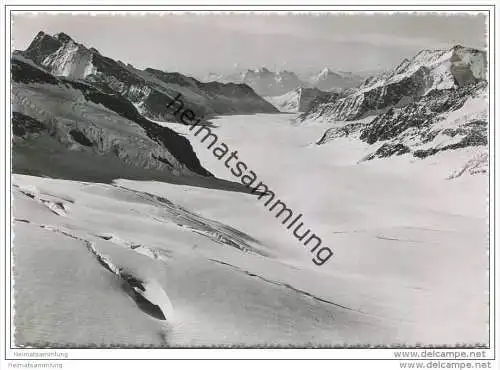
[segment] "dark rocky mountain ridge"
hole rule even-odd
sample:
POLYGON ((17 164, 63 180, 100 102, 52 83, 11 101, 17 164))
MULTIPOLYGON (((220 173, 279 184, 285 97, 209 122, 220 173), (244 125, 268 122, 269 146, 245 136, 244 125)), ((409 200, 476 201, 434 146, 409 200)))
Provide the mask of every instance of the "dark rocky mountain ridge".
POLYGON ((328 129, 317 143, 321 145, 340 137, 354 137, 374 147, 362 160, 368 160, 396 155, 409 154, 417 158, 425 158, 443 151, 469 147, 478 147, 480 160, 470 160, 475 163, 475 168, 487 159, 487 154, 482 148, 488 144, 488 85, 486 79, 485 53, 478 50, 457 46, 449 50, 441 51, 422 51, 410 60, 406 59, 391 72, 376 78, 369 79, 357 90, 346 95, 334 94, 315 101, 311 104, 310 109, 299 118, 300 121, 321 119, 326 122, 336 122, 334 126, 328 129))

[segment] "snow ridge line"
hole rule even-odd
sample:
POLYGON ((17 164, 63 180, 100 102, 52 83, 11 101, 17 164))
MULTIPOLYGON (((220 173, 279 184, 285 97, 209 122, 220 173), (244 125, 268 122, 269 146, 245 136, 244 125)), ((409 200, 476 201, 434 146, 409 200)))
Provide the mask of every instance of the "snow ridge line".
MULTIPOLYGON (((240 250, 244 252, 259 255, 265 257, 270 257, 270 254, 255 247, 250 244, 251 243, 262 245, 259 241, 244 233, 227 225, 220 223, 216 221, 207 219, 202 216, 197 214, 178 205, 163 197, 149 193, 137 191, 123 186, 113 184, 112 186, 122 190, 128 191, 142 198, 155 203, 167 209, 172 216, 181 216, 193 225, 181 223, 181 220, 171 221, 180 227, 188 229, 195 233, 206 237, 220 244, 232 247, 240 250)), ((167 220, 151 215, 145 215, 155 221, 165 223, 167 220)))
POLYGON ((134 251, 139 254, 143 255, 150 258, 154 260, 159 260, 165 262, 169 260, 169 256, 171 252, 165 251, 161 251, 155 248, 148 247, 140 243, 132 242, 121 239, 119 236, 113 233, 101 233, 97 234, 93 234, 93 235, 102 239, 130 250, 134 251))
POLYGON ((304 295, 317 301, 335 306, 344 309, 362 314, 366 314, 365 313, 356 309, 349 307, 330 301, 307 292, 294 287, 287 283, 280 282, 272 280, 251 272, 223 261, 218 260, 209 258, 209 260, 213 262, 231 267, 240 271, 252 277, 254 277, 264 281, 268 283, 289 289, 299 294, 304 295))
POLYGON ((108 270, 116 275, 120 276, 120 269, 112 263, 110 258, 97 250, 94 243, 84 238, 77 236, 66 231, 58 227, 50 225, 38 224, 32 222, 28 220, 22 219, 14 218, 14 221, 22 222, 31 224, 43 229, 54 232, 59 233, 70 238, 83 242, 89 251, 97 258, 98 262, 102 265, 108 270))
MULTIPOLYGON (((46 199, 42 199, 41 195, 37 189, 23 189, 16 185, 13 185, 14 188, 18 188, 19 192, 24 195, 38 202, 47 207, 50 211, 59 216, 67 216, 67 213, 70 207, 68 204, 73 202, 69 200, 65 199, 63 200, 61 199, 57 201, 53 201, 46 199)), ((54 197, 49 194, 42 194, 50 197, 54 197)))
POLYGON ((89 251, 105 269, 111 272, 127 284, 135 294, 134 300, 138 303, 140 301, 147 301, 151 305, 160 310, 163 317, 159 318, 164 320, 173 318, 173 308, 168 296, 157 282, 151 281, 145 282, 128 272, 123 268, 119 267, 112 263, 111 258, 98 250, 93 242, 84 238, 77 236, 56 226, 40 224, 37 224, 25 219, 14 218, 14 221, 32 224, 46 230, 58 233, 73 239, 83 242, 89 251))
POLYGON ((381 319, 393 321, 397 323, 406 322, 404 323, 410 322, 404 318, 393 319, 389 317, 382 315, 372 313, 339 304, 321 297, 315 295, 297 288, 287 283, 272 280, 251 272, 243 269, 237 266, 218 260, 209 258, 208 260, 219 264, 228 266, 243 273, 247 275, 261 280, 270 284, 276 285, 290 290, 300 295, 306 296, 316 301, 349 311, 362 315, 366 317, 370 317, 376 319, 381 319))

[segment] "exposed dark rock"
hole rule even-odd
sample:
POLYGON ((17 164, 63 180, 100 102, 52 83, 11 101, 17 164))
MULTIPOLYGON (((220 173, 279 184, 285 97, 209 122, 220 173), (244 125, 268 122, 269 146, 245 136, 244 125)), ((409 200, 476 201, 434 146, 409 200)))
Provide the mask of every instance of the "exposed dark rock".
POLYGON ((361 131, 360 139, 370 144, 383 140, 387 140, 395 137, 409 128, 416 128, 418 129, 430 125, 433 114, 426 112, 426 107, 421 105, 404 108, 398 111, 391 109, 384 114, 378 116, 368 125, 361 131), (412 114, 408 114, 408 111, 412 111, 412 114))
POLYGON ((209 172, 202 167, 191 145, 187 139, 169 128, 160 126, 143 117, 129 101, 120 95, 116 94, 106 94, 87 84, 74 81, 67 81, 74 87, 80 90, 84 94, 85 98, 97 104, 101 104, 107 108, 132 121, 140 125, 151 139, 163 144, 179 162, 184 164, 189 169, 194 172, 204 176, 213 176, 209 172))
POLYGON ((395 155, 402 155, 410 152, 410 148, 403 144, 399 143, 393 144, 389 144, 387 143, 382 145, 379 149, 373 153, 365 157, 364 160, 371 160, 375 158, 384 158, 389 157, 395 155))
POLYGON ((73 129, 69 131, 69 132, 71 136, 75 141, 81 145, 89 147, 91 147, 93 146, 93 142, 85 136, 85 134, 79 130, 73 129))
POLYGON ((11 77, 14 82, 25 83, 40 83, 57 84, 59 83, 58 79, 43 70, 32 65, 17 58, 13 58, 11 64, 11 77))
POLYGON ((387 157, 409 153, 418 158, 425 158, 441 151, 457 149, 472 146, 483 146, 488 144, 488 125, 486 117, 487 105, 485 100, 483 106, 483 111, 477 109, 478 100, 485 98, 487 84, 484 80, 452 89, 435 90, 400 107, 393 107, 378 115, 369 123, 354 123, 328 129, 317 144, 323 144, 336 138, 359 135, 359 139, 371 145, 380 142, 386 142, 374 152, 366 156, 364 160, 387 157), (472 111, 465 109, 459 114, 455 113, 454 119, 447 121, 449 114, 461 110, 469 99, 476 99, 472 111))
MULTIPOLYGON (((180 163, 193 173, 205 176, 212 175, 202 167, 188 140, 170 129, 156 124, 143 117, 132 104, 124 97, 114 92, 104 92, 88 83, 64 78, 58 78, 16 55, 12 60, 12 81, 16 83, 29 84, 34 83, 56 85, 60 86, 59 94, 65 94, 65 88, 72 88, 80 90, 86 100, 103 106, 123 117, 137 124, 145 130, 147 136, 161 145, 180 163)), ((14 136, 24 137, 28 134, 41 133, 46 130, 49 135, 54 135, 61 140, 65 137, 69 137, 75 142, 87 147, 96 146, 103 148, 103 138, 99 138, 99 133, 95 132, 90 136, 86 133, 86 128, 80 127, 68 127, 65 135, 62 131, 63 127, 56 124, 57 119, 40 107, 40 117, 34 116, 39 119, 28 116, 31 111, 29 99, 24 103, 22 98, 16 99, 21 106, 28 104, 26 111, 13 113, 12 121, 14 136), (50 127, 46 124, 50 121, 50 127)), ((121 158, 126 156, 122 147, 115 145, 109 148, 115 155, 121 158)), ((13 97, 17 96, 15 83, 13 89, 13 97)), ((168 168, 172 168, 172 164, 169 160, 168 168)), ((163 165, 168 163, 159 160, 163 165)), ((69 122, 73 121, 72 117, 69 122)))
POLYGON ((174 165, 167 159, 163 157, 157 156, 153 154, 152 156, 153 158, 162 162, 166 164, 172 168, 174 168, 174 165))
POLYGON ((23 137, 30 134, 37 134, 49 131, 48 130, 47 126, 41 122, 18 112, 12 112, 12 132, 14 136, 23 137))
POLYGON ((55 52, 60 48, 61 44, 60 40, 45 33, 40 31, 33 40, 28 47, 22 54, 26 57, 32 60, 37 64, 41 64, 44 59, 49 55, 55 52))
POLYGON ((346 137, 351 136, 360 131, 367 124, 359 123, 352 123, 339 127, 335 127, 328 129, 317 143, 319 145, 324 144, 336 138, 346 137))
MULTIPOLYGON (((361 131, 360 139, 370 144, 372 144, 378 141, 392 139, 411 128, 421 131, 424 135, 423 140, 428 141, 436 135, 436 131, 432 131, 432 126, 440 114, 453 111, 460 109, 471 95, 486 87, 486 82, 481 82, 474 85, 469 85, 458 89, 440 90, 436 90, 410 104, 398 109, 394 108, 389 109, 386 113, 379 115, 361 131), (431 137, 426 137, 428 133, 431 137)), ((466 127, 462 128, 462 133, 468 127, 472 128, 483 125, 482 123, 473 121, 468 123, 466 127)), ((444 130, 443 133, 450 134, 450 130, 444 130)))

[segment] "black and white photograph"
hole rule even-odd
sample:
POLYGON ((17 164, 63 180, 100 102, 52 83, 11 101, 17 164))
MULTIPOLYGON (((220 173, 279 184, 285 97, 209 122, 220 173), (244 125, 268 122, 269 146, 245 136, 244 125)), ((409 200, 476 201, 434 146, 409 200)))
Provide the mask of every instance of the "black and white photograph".
MULTIPOLYGON (((6 256, 9 334, 11 349, 166 349, 422 349, 475 350, 470 360, 486 359, 486 350, 492 349, 491 284, 492 145, 491 14, 487 11, 405 11, 326 10, 256 11, 242 7, 224 11, 196 9, 109 11, 97 8, 90 10, 33 11, 21 8, 5 13, 7 79, 6 148, 7 207, 6 256)), ((391 351, 394 358, 419 356, 391 351)))

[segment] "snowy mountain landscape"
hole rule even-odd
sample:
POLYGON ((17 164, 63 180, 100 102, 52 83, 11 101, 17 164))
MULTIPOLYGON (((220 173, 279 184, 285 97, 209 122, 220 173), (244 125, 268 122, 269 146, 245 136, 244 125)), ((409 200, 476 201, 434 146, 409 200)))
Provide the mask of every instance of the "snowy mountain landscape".
POLYGON ((324 134, 317 144, 324 144, 338 137, 353 137, 372 145, 374 151, 363 158, 366 160, 410 153, 415 157, 422 158, 433 155, 442 151, 472 146, 483 148, 475 158, 485 167, 487 162, 488 107, 486 75, 486 56, 483 51, 456 46, 448 50, 422 51, 410 60, 406 59, 392 71, 384 76, 367 80, 359 89, 355 89, 343 95, 333 93, 328 97, 322 97, 310 103, 310 109, 300 116, 299 121, 319 121, 336 122, 324 134))
POLYGON ((191 109, 198 115, 202 116, 225 113, 235 113, 273 112, 277 111, 245 85, 237 84, 202 83, 192 78, 176 73, 168 73, 153 68, 137 69, 120 61, 116 61, 101 54, 94 48, 89 48, 72 40, 70 36, 63 33, 59 33, 53 36, 40 32, 25 51, 16 53, 33 61, 55 76, 62 76, 75 80, 83 80, 108 93, 118 93, 137 106, 141 114, 153 119, 173 119, 166 107, 172 98, 181 93, 191 109))
POLYGON ((15 50, 11 57, 12 112, 13 280, 14 344, 18 347, 55 348, 119 348, 265 347, 277 348, 406 347, 488 347, 488 181, 489 83, 486 51, 464 46, 420 51, 387 71, 361 81, 359 74, 324 68, 304 79, 294 72, 252 68, 232 76, 212 75, 204 82, 181 73, 131 65, 111 58, 106 53, 61 32, 52 35, 40 31, 25 50, 15 50), (322 264, 314 262, 315 251, 300 241, 315 234, 334 254, 322 264), (223 146, 229 151, 237 151, 241 166, 231 168, 215 151, 223 146), (302 217, 300 224, 287 228, 280 218, 286 206, 302 217), (268 185, 267 191, 256 194, 244 180, 243 173, 268 185), (278 213, 266 203, 270 188, 284 208, 278 213), (187 110, 199 118, 199 125, 191 126, 184 121, 187 110), (197 137, 194 127, 206 134, 197 137))

